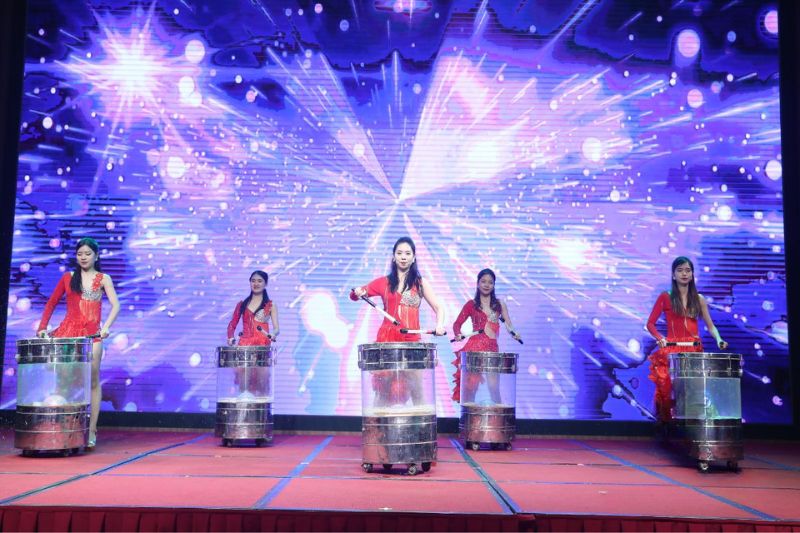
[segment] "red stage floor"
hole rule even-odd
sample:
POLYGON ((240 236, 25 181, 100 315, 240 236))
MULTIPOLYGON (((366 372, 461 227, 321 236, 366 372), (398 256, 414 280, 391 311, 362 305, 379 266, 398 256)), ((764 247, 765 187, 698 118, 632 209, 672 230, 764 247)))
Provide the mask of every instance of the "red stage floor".
POLYGON ((0 530, 242 529, 525 530, 581 529, 652 530, 736 529, 745 530, 800 530, 800 448, 794 443, 747 443, 740 473, 719 469, 702 475, 679 457, 648 440, 518 439, 513 451, 464 452, 453 438, 439 437, 439 459, 430 472, 412 477, 395 472, 366 474, 361 469, 360 436, 278 435, 272 448, 223 448, 210 433, 101 431, 96 451, 73 457, 24 458, 14 449, 11 430, 0 430, 0 530))

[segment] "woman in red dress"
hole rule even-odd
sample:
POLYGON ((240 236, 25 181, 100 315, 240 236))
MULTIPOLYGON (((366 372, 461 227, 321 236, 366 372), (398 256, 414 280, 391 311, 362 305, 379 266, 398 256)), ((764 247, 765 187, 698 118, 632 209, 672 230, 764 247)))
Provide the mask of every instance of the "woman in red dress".
MULTIPOLYGON (((477 352, 495 352, 499 351, 497 339, 500 328, 500 317, 504 320, 513 337, 519 341, 519 337, 514 331, 505 303, 497 298, 495 292, 495 285, 496 277, 494 272, 489 268, 481 270, 478 274, 476 291, 474 298, 466 302, 453 325, 454 340, 462 340, 461 327, 468 318, 472 321, 472 331, 484 331, 470 337, 460 351, 477 352)), ((461 398, 460 373, 460 363, 458 353, 452 363, 455 366, 453 400, 459 402, 461 398)), ((465 393, 468 389, 473 397, 479 382, 465 384, 465 393)))
MULTIPOLYGON (((396 325, 385 317, 378 331, 376 342, 419 342, 420 334, 402 333, 401 329, 420 330, 419 309, 422 299, 426 301, 435 313, 437 322, 434 335, 446 335, 444 324, 444 314, 431 286, 419 273, 415 255, 415 245, 409 237, 401 237, 394 245, 390 272, 387 276, 375 279, 365 286, 353 289, 349 297, 355 301, 362 297, 380 296, 386 313, 395 318, 400 323, 396 325)), ((403 403, 410 397, 415 405, 420 402, 420 382, 406 382, 391 371, 373 372, 373 387, 377 395, 376 403, 381 405, 403 403)))
POLYGON ((278 315, 277 308, 269 298, 266 289, 268 282, 268 273, 256 269, 250 276, 250 283, 251 291, 250 295, 236 305, 232 318, 227 327, 228 345, 233 346, 236 342, 234 334, 237 325, 241 318, 243 325, 243 330, 239 342, 239 346, 269 346, 274 338, 279 334, 278 315), (269 333, 269 321, 271 321, 274 329, 273 334, 269 333))
POLYGON ((58 282, 45 307, 37 332, 38 337, 48 337, 46 329, 55 308, 65 293, 67 306, 65 318, 57 328, 48 334, 52 337, 82 337, 100 335, 94 339, 91 373, 91 399, 90 432, 87 447, 91 449, 96 445, 96 431, 101 399, 101 384, 99 378, 99 369, 103 351, 101 340, 109 337, 109 331, 119 312, 120 306, 111 277, 102 272, 98 257, 99 249, 97 242, 89 237, 78 241, 76 252, 77 266, 73 272, 66 272, 58 282), (101 304, 104 291, 113 308, 101 328, 101 304))
POLYGON ((669 374, 669 354, 680 352, 703 352, 698 326, 698 317, 702 317, 720 349, 725 349, 728 345, 721 337, 710 316, 707 303, 697 290, 694 278, 694 265, 690 259, 682 256, 675 259, 672 264, 672 286, 670 291, 661 293, 654 305, 647 322, 647 329, 657 341, 659 346, 648 358, 651 364, 649 377, 656 385, 655 399, 656 417, 658 422, 668 422, 671 418, 672 401, 671 394, 671 382, 669 374), (656 327, 656 322, 662 313, 666 316, 667 336, 661 335, 656 327), (667 346, 667 342, 694 342, 695 346, 667 346))

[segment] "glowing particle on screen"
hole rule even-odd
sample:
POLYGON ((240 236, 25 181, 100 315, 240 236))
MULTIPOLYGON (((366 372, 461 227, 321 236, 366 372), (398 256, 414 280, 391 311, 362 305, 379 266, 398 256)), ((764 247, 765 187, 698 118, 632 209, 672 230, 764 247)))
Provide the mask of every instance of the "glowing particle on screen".
POLYGON ((596 327, 600 327, 602 323, 600 319, 598 318, 593 318, 592 320, 592 324, 596 327))
POLYGON ((18 311, 24 312, 30 310, 31 306, 31 301, 28 297, 24 297, 18 299, 15 306, 18 311))
POLYGON ((350 24, 348 20, 344 19, 340 21, 339 26, 340 30, 344 32, 348 31, 350 26, 350 24))
POLYGON ((316 3, 314 7, 314 10, 316 14, 318 14, 322 13, 323 9, 323 8, 322 4, 318 3, 316 3))
POLYGON ((778 245, 773 245, 772 247, 772 251, 775 253, 780 253, 781 251, 781 247, 778 245))
POLYGON ((203 398, 200 402, 200 407, 205 410, 209 408, 210 404, 210 402, 208 398, 203 398))
POLYGON ((637 354, 640 352, 641 346, 639 341, 635 339, 632 338, 628 340, 627 345, 628 350, 632 352, 633 353, 637 354))
POLYGON ((697 108, 704 104, 704 98, 702 92, 698 89, 695 88, 690 90, 687 95, 687 102, 689 106, 693 108, 697 108))
POLYGON ((248 90, 245 96, 246 101, 250 103, 253 103, 256 99, 257 95, 257 91, 250 89, 252 90, 248 90))
POLYGON ((769 377, 765 375, 766 376, 762 376, 761 380, 763 384, 769 384, 771 383, 771 379, 769 377))
POLYGON ((711 92, 715 94, 719 94, 722 89, 722 82, 716 81, 711 83, 711 92))
POLYGON ((242 83, 243 79, 241 75, 237 74, 234 79, 235 83, 240 84, 242 83))
POLYGON ((666 254, 670 252, 670 250, 668 246, 661 246, 659 250, 661 254, 666 254))
POLYGON ((178 156, 170 156, 168 160, 167 167, 167 172, 170 177, 174 178, 178 178, 182 177, 185 173, 187 169, 185 164, 182 158, 178 156))
POLYGON ((739 169, 738 169, 740 174, 745 174, 746 170, 744 167, 739 167, 739 169))
POLYGON ((128 337, 125 333, 121 333, 114 336, 112 340, 112 345, 115 349, 119 350, 123 350, 127 348, 129 343, 128 337))
POLYGON ((25 262, 20 265, 19 270, 24 273, 29 271, 30 269, 30 263, 25 262))
POLYGON ((613 202, 619 202, 621 198, 621 196, 620 191, 615 189, 611 191, 609 195, 609 199, 613 202))
POLYGON ((42 124, 45 129, 51 129, 54 123, 52 118, 48 116, 47 116, 43 119, 42 124))
POLYGON ((534 375, 534 376, 538 374, 538 368, 536 364, 530 364, 528 367, 528 372, 530 375, 534 375))
POLYGON ((365 154, 365 148, 363 144, 359 143, 358 143, 354 145, 353 150, 354 155, 359 158, 364 156, 365 154))
POLYGON ((558 106, 558 102, 554 99, 555 100, 551 100, 549 104, 549 108, 554 111, 557 110, 558 106))
POLYGON ((590 161, 597 162, 602 159, 604 145, 602 141, 594 137, 590 137, 585 139, 582 145, 582 152, 585 158, 589 159, 590 161))
POLYGON ((657 22, 659 22, 659 23, 663 21, 663 16, 659 15, 656 18, 657 22))
POLYGON ((146 158, 148 165, 153 166, 157 165, 160 161, 161 156, 161 152, 157 149, 153 148, 146 152, 146 158))
POLYGON ((778 395, 772 397, 772 403, 777 406, 781 406, 783 405, 783 401, 778 395))
POLYGON ((568 418, 569 416, 569 407, 566 405, 563 405, 559 406, 559 416, 562 418, 568 418))
POLYGON ((49 246, 52 248, 57 248, 59 247, 61 243, 60 239, 56 238, 52 238, 49 242, 49 246))
POLYGON ((720 205, 717 209, 716 213, 718 218, 722 221, 730 221, 733 214, 732 210, 729 206, 725 205, 720 205))
POLYGON ((628 40, 630 41, 634 41, 635 38, 633 34, 629 34, 628 36, 628 40))
POLYGON ((259 145, 258 141, 254 140, 253 139, 250 143, 250 151, 253 152, 258 152, 259 148, 259 145))
POLYGON ((630 76, 630 72, 628 70, 624 70, 626 71, 623 71, 623 75, 626 79, 627 78, 630 76))
POLYGON ((205 55, 205 46, 201 41, 196 39, 191 39, 186 45, 184 53, 185 58, 191 63, 195 64, 200 63, 203 59, 205 55))
POLYGON ((778 14, 777 10, 771 10, 766 13, 764 20, 764 27, 769 33, 773 35, 777 35, 779 30, 778 25, 778 14))
POLYGON ((195 367, 199 366, 202 360, 202 357, 200 353, 196 352, 195 352, 193 353, 192 353, 189 359, 189 365, 193 367, 195 367))
POLYGON ((125 404, 124 409, 125 412, 136 412, 137 410, 137 404, 133 402, 129 402, 125 404))
POLYGON ((726 77, 726 81, 731 82, 733 82, 734 78, 733 74, 727 74, 726 77))
POLYGON ((334 348, 342 348, 347 344, 348 336, 348 327, 339 317, 336 301, 328 291, 316 291, 306 294, 301 311, 301 316, 308 329, 321 335, 324 339, 325 343, 334 348))
POLYGON ((762 304, 762 309, 765 311, 772 311, 776 308, 775 307, 773 302, 769 300, 765 300, 762 304))
POLYGON ((286 8, 285 11, 285 16, 287 17, 291 17, 292 15, 292 9, 290 8, 286 8))
POLYGON ((685 29, 678 33, 677 42, 677 49, 680 55, 686 58, 694 58, 698 53, 700 49, 700 39, 697 33, 692 29, 685 29))
POLYGON ((736 32, 731 30, 732 31, 728 31, 726 37, 728 41, 732 43, 735 42, 735 41, 737 37, 736 32))
POLYGON ((677 82, 675 78, 671 78, 668 83, 669 83, 670 86, 674 86, 678 83, 677 82))
POLYGON ((420 94, 422 90, 422 86, 418 83, 415 83, 412 89, 415 94, 420 94))
POLYGON ((780 161, 774 160, 769 160, 765 166, 764 171, 768 178, 774 180, 778 180, 782 178, 782 165, 780 161))
POLYGON ((192 94, 195 90, 195 83, 194 79, 188 76, 184 76, 179 79, 178 85, 178 89, 181 96, 185 98, 192 94))

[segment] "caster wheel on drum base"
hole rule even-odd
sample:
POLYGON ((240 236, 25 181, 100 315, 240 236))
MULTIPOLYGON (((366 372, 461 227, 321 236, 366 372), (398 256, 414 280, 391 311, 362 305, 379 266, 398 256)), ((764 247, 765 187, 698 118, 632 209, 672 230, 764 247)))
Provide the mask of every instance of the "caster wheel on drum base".
POLYGON ((222 441, 222 446, 227 447, 232 447, 233 443, 232 439, 227 439, 223 438, 222 441))
POLYGON ((408 467, 407 471, 408 475, 412 476, 416 475, 419 471, 418 466, 415 464, 409 464, 408 467))
POLYGON ((470 442, 472 443, 468 443, 468 445, 473 451, 477 451, 480 450, 480 443, 478 442, 470 442))
POLYGON ((373 469, 373 465, 370 463, 362 463, 362 469, 367 473, 372 473, 373 469))
POLYGON ((508 442, 510 443, 505 443, 503 447, 506 451, 511 451, 513 448, 512 443, 508 442))
POLYGON ((32 458, 30 457, 35 457, 36 454, 35 453, 33 450, 29 450, 25 449, 26 450, 22 450, 22 456, 25 457, 32 458))
POLYGON ((431 467, 431 462, 423 462, 422 464, 422 468, 423 472, 427 472, 430 471, 431 467))
POLYGON ((739 468, 738 463, 737 461, 730 460, 732 461, 727 461, 727 468, 732 471, 737 472, 739 472, 739 468))
POLYGON ((257 447, 261 447, 265 445, 266 441, 265 439, 255 439, 255 446, 257 447))
POLYGON ((59 455, 60 455, 63 457, 68 457, 71 455, 72 451, 71 449, 64 449, 59 451, 59 455))
POLYGON ((704 473, 708 472, 709 468, 709 464, 708 461, 702 461, 702 460, 697 462, 697 467, 700 472, 704 473))
POLYGON ((391 464, 383 464, 383 470, 387 472, 391 471, 393 465, 391 464))

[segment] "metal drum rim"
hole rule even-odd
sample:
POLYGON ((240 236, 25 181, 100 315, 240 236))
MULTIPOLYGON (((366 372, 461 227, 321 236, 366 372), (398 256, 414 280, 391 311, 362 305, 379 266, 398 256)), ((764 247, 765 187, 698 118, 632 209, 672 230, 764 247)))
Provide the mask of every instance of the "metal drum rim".
POLYGON ((481 357, 482 356, 486 356, 510 358, 510 356, 519 357, 519 353, 509 352, 503 352, 481 351, 466 351, 462 350, 456 353, 463 354, 481 357))
POLYGON ((54 337, 40 338, 36 337, 34 338, 16 339, 16 346, 36 346, 49 345, 86 343, 91 345, 94 339, 84 336, 82 337, 54 337))
POLYGON ((234 353, 243 352, 259 352, 263 351, 268 352, 272 352, 273 349, 271 345, 255 345, 251 346, 216 346, 216 353, 218 354, 222 352, 230 352, 234 353))
POLYGON ((358 344, 359 351, 376 350, 396 350, 400 349, 417 350, 436 350, 436 343, 410 342, 377 342, 375 343, 358 344))
POLYGON ((741 359, 743 355, 736 353, 712 352, 673 352, 668 355, 673 358, 692 359, 741 359))

